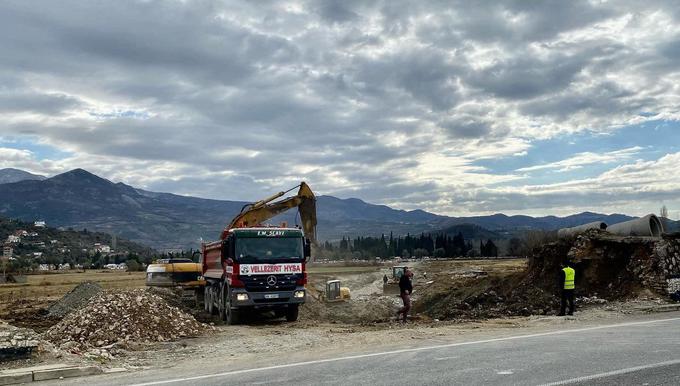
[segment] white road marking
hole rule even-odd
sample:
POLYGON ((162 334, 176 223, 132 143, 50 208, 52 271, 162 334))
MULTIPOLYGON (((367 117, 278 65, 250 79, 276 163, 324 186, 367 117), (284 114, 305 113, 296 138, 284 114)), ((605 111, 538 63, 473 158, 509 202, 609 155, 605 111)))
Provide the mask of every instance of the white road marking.
POLYGON ((673 365, 680 364, 680 358, 679 360, 675 360, 639 366, 623 369, 602 373, 586 376, 555 382, 544 384, 540 386, 555 386, 572 384, 576 383, 585 382, 603 378, 631 373, 643 370, 651 369, 673 365))
POLYGON ((458 356, 448 356, 446 357, 440 357, 434 358, 434 360, 439 361, 454 359, 456 359, 460 357, 458 356))
POLYGON ((514 372, 510 370, 503 370, 505 371, 500 371, 496 373, 499 375, 510 375, 514 374, 514 372))
POLYGON ((397 354, 416 352, 480 344, 515 340, 554 335, 560 335, 598 330, 651 324, 667 322, 680 320, 680 317, 647 321, 622 323, 618 324, 598 326, 531 334, 497 338, 475 341, 464 342, 422 347, 405 349, 348 356, 278 365, 264 367, 230 371, 219 373, 157 381, 135 384, 130 386, 148 386, 212 378, 271 370, 296 367, 358 359, 397 354))

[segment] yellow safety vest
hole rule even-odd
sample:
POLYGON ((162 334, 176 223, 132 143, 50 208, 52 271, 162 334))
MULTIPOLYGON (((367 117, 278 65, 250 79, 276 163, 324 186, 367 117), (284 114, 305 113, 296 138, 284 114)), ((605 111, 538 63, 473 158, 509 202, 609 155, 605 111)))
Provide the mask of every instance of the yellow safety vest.
POLYGON ((565 274, 565 278, 564 289, 575 289, 575 270, 570 267, 566 267, 562 269, 565 274))

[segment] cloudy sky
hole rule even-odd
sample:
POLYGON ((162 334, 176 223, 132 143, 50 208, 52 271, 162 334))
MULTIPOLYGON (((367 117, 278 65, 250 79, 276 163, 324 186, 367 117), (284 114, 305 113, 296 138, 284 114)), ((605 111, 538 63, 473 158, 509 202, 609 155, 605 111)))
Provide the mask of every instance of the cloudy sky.
POLYGON ((513 1, 501 2, 349 1, 52 1, 2 0, 0 12, 0 167, 13 167, 51 176, 79 166, 109 179, 148 189, 211 198, 253 200, 306 179, 317 192, 361 199, 405 209, 419 208, 447 215, 489 214, 494 212, 563 215, 587 210, 643 215, 667 204, 674 219, 680 214, 680 5, 675 1, 513 1))

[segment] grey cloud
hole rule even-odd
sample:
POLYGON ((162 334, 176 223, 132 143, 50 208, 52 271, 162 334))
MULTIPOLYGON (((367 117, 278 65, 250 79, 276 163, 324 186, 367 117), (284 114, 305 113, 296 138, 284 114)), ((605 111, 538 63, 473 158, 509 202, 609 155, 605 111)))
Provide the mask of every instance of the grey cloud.
POLYGON ((585 65, 585 58, 557 54, 547 60, 529 57, 525 55, 518 56, 510 60, 496 62, 480 71, 472 72, 467 79, 470 84, 502 98, 517 99, 525 99, 548 93, 558 92, 567 87, 574 78, 585 65))
POLYGON ((491 130, 488 123, 480 121, 472 117, 460 117, 462 118, 444 120, 440 122, 440 126, 447 130, 454 138, 476 138, 483 137, 489 134, 491 130))
POLYGON ((84 105, 81 101, 74 97, 68 95, 56 93, 52 94, 39 93, 21 90, 4 90, 0 88, 0 113, 19 112, 31 112, 49 115, 61 114, 65 110, 70 110, 75 109, 84 105))
POLYGON ((322 0, 314 2, 317 8, 317 11, 324 20, 337 23, 342 23, 355 20, 359 17, 357 13, 353 12, 347 4, 351 2, 340 0, 322 0))
POLYGON ((567 33, 583 31, 594 23, 632 13, 631 29, 651 8, 677 19, 679 13, 670 3, 620 4, 587 2, 416 2, 395 0, 374 2, 332 1, 285 4, 274 2, 164 2, 160 1, 94 2, 5 1, 0 4, 0 43, 7 54, 0 57, 0 113, 3 117, 28 111, 39 116, 33 121, 2 120, 0 135, 27 135, 80 156, 71 162, 98 162, 108 158, 106 174, 122 169, 142 182, 151 165, 166 165, 184 177, 156 175, 150 188, 202 195, 195 185, 210 181, 203 194, 221 198, 261 196, 278 178, 286 181, 309 177, 324 192, 408 205, 437 205, 438 198, 453 194, 503 207, 506 194, 489 197, 454 190, 445 184, 404 181, 403 174, 421 171, 420 159, 427 154, 446 154, 453 144, 472 149, 497 140, 526 138, 527 126, 548 122, 559 127, 551 136, 571 131, 582 122, 564 124, 576 113, 606 129, 638 111, 677 112, 675 99, 677 39, 649 43, 650 50, 637 53, 633 36, 594 39, 569 37, 567 33), (241 196, 224 195, 226 186, 236 187, 241 196), (498 52, 498 60, 489 62, 492 52, 498 52))

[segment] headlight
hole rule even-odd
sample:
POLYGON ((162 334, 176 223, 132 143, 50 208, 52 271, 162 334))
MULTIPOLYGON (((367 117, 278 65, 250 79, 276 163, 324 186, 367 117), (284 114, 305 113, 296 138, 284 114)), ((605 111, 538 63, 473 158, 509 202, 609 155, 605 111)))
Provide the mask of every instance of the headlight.
POLYGON ((244 301, 248 300, 248 294, 242 293, 240 293, 236 295, 237 302, 238 301, 244 301))
POLYGON ((301 291, 295 291, 294 296, 296 298, 304 298, 305 296, 305 291, 299 290, 301 291))

